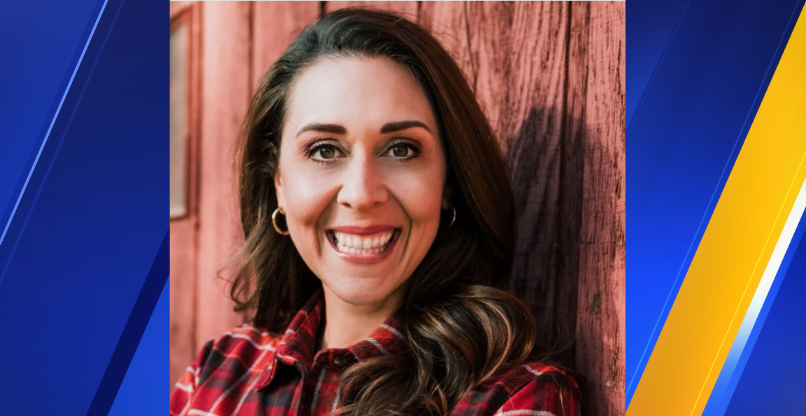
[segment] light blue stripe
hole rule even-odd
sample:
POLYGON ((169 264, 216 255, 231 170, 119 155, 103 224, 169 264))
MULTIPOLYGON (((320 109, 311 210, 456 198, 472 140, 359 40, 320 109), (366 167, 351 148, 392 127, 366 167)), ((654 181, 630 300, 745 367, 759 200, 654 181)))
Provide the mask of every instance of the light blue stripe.
POLYGON ((95 22, 72 74, 47 131, 44 139, 38 151, 37 155, 27 176, 23 186, 19 194, 8 220, 0 237, 0 246, 3 242, 6 234, 31 177, 49 137, 49 136, 62 107, 64 101, 69 91, 75 76, 81 64, 87 48, 92 39, 99 21, 104 11, 108 0, 105 0, 95 22))

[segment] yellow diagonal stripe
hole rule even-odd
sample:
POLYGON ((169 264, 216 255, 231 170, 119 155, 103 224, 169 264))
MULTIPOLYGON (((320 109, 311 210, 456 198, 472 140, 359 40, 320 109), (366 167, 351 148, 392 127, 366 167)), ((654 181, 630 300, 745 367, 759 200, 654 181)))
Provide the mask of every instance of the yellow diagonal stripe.
POLYGON ((702 413, 765 268, 806 175, 806 21, 801 17, 794 29, 714 212, 630 404, 628 416, 653 415, 698 415, 702 413))

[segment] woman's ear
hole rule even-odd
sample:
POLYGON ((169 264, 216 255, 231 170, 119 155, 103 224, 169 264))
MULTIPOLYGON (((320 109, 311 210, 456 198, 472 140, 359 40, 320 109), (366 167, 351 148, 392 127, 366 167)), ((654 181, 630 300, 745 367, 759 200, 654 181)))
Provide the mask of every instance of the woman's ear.
POLYGON ((446 183, 443 189, 442 202, 441 207, 442 205, 442 209, 446 210, 450 208, 451 206, 450 199, 451 189, 449 185, 447 184, 446 183))
POLYGON ((282 180, 279 169, 275 169, 274 182, 276 192, 276 196, 278 203, 278 207, 285 207, 285 201, 283 181, 282 180))

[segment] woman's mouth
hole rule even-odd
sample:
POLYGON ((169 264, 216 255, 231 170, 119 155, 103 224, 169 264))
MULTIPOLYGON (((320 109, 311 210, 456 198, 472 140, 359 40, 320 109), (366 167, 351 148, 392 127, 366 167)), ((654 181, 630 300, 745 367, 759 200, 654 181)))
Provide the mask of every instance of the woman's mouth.
POLYGON ((332 246, 340 257, 350 262, 363 263, 373 263, 381 260, 386 257, 390 248, 394 245, 400 234, 400 229, 395 228, 385 231, 369 234, 354 234, 332 230, 327 230, 327 236, 332 246))

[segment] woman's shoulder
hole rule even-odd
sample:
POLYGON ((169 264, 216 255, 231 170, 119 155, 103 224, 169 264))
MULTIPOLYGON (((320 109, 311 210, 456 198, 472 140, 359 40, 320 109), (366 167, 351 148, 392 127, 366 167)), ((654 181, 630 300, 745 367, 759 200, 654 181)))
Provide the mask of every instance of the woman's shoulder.
POLYGON ((206 342, 197 354, 195 359, 181 376, 171 395, 170 403, 171 415, 183 414, 191 404, 200 405, 206 401, 215 402, 221 397, 226 396, 233 381, 239 379, 246 373, 252 373, 252 369, 265 367, 274 357, 274 353, 282 338, 265 330, 248 324, 244 324, 227 331, 214 340, 206 342))
POLYGON ((498 377, 494 377, 498 382, 506 386, 507 390, 514 393, 530 385, 536 387, 546 384, 552 385, 558 388, 569 389, 578 389, 578 385, 575 379, 569 371, 557 366, 541 362, 530 362, 516 367, 513 367, 501 373, 498 377))
POLYGON ((282 338, 282 334, 275 334, 270 332, 265 329, 249 324, 242 324, 231 329, 225 332, 215 339, 208 342, 204 347, 212 352, 217 352, 228 355, 240 355, 242 359, 251 355, 265 355, 264 351, 275 351, 282 338))
POLYGON ((458 416, 496 414, 537 414, 578 416, 579 412, 580 393, 576 380, 568 371, 556 366, 540 362, 531 362, 506 369, 471 391, 462 399, 452 414, 458 416))
POLYGON ((231 364, 235 364, 239 367, 243 366, 250 367, 261 361, 270 360, 282 338, 280 335, 271 333, 264 329, 248 324, 244 324, 226 331, 217 338, 209 341, 201 348, 188 370, 197 373, 197 384, 203 383, 204 379, 212 373, 231 364))

